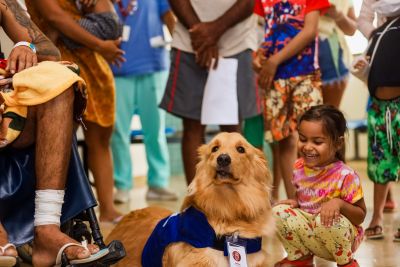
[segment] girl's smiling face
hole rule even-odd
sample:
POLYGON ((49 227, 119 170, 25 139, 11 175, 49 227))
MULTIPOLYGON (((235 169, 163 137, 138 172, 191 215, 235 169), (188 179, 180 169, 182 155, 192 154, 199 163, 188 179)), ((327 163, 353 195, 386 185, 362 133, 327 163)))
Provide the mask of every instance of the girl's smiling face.
POLYGON ((310 121, 302 120, 298 128, 299 137, 298 144, 298 149, 301 155, 304 159, 305 165, 308 167, 320 167, 325 166, 337 160, 335 156, 337 151, 341 148, 341 144, 334 144, 330 135, 326 133, 321 121, 310 121))

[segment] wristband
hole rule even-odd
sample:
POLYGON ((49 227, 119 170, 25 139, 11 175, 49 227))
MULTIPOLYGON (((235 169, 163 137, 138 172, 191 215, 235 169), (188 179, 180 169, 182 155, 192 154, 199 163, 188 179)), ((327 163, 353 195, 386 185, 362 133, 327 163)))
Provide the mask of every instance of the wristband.
POLYGON ((19 41, 21 42, 17 42, 14 46, 13 48, 20 46, 25 46, 30 48, 33 52, 34 53, 36 53, 36 48, 34 44, 32 43, 31 43, 24 41, 19 41))

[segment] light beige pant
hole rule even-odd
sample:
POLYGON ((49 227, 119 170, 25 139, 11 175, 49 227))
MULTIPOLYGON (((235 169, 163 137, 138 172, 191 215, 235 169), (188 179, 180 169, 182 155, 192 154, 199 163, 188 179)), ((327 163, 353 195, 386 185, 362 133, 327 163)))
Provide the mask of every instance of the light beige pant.
POLYGON ((336 223, 331 227, 324 227, 321 223, 319 214, 312 214, 305 212, 298 208, 294 209, 287 205, 278 205, 273 208, 273 213, 276 220, 277 230, 277 234, 288 254, 288 260, 296 260, 311 254, 328 260, 337 262, 340 266, 349 262, 353 257, 353 251, 352 247, 357 233, 357 228, 344 216, 340 216, 340 221, 336 223))

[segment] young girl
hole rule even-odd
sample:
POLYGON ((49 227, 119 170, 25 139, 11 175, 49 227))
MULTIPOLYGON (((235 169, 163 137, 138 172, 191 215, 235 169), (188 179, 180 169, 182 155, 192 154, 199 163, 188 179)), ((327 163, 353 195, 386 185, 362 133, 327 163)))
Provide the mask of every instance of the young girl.
MULTIPOLYGON (((255 13, 265 18, 265 29, 264 40, 258 53, 254 60, 254 66, 258 73, 258 82, 261 88, 265 90, 265 100, 264 119, 265 137, 269 143, 276 142, 276 148, 274 154, 280 157, 274 158, 275 170, 279 169, 281 175, 283 179, 288 198, 293 198, 295 191, 290 181, 293 163, 296 159, 296 127, 298 118, 311 106, 322 104, 322 98, 317 58, 318 46, 317 42, 318 22, 320 14, 326 12, 330 5, 327 0, 270 0, 266 1, 256 0, 255 5, 255 13)), ((275 187, 273 190, 278 191, 275 187)))
POLYGON ((286 258, 275 264, 275 267, 308 266, 313 266, 313 255, 329 260, 334 261, 340 266, 359 267, 358 263, 353 258, 353 253, 358 247, 362 239, 363 231, 359 225, 364 221, 366 211, 360 179, 356 173, 344 163, 344 135, 346 131, 346 121, 342 113, 333 106, 319 105, 311 108, 300 118, 298 129, 299 135, 298 148, 301 158, 295 161, 293 183, 296 188, 296 198, 282 201, 272 209, 277 222, 278 236, 282 242, 288 255, 286 258))

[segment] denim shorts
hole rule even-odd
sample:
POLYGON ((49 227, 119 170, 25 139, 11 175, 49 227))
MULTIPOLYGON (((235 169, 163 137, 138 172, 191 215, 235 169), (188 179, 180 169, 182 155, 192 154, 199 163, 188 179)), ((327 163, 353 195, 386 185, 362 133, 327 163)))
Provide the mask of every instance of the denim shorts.
POLYGON ((335 58, 329 43, 328 39, 322 40, 320 37, 319 42, 319 56, 318 54, 322 85, 334 83, 342 80, 349 75, 349 70, 345 65, 343 59, 343 50, 339 45, 338 54, 338 61, 336 65, 334 62, 335 58))

